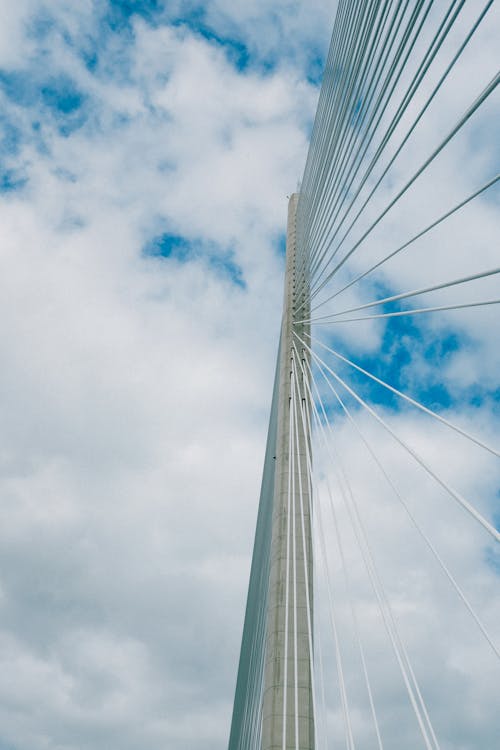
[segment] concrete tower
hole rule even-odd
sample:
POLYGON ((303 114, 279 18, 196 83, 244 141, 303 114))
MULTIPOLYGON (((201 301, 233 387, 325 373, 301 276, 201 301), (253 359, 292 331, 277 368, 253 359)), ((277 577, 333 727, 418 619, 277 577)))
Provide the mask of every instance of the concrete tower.
POLYGON ((301 337, 308 332, 308 325, 294 323, 294 312, 299 310, 298 319, 309 318, 309 305, 304 303, 310 293, 301 260, 296 257, 296 218, 298 194, 293 194, 289 200, 287 233, 285 286, 279 369, 279 392, 270 571, 267 623, 263 707, 262 750, 296 750, 298 741, 298 750, 314 750, 314 725, 311 666, 313 577, 309 481, 306 455, 310 438, 308 429, 301 417, 301 406, 306 403, 307 395, 301 364, 308 362, 308 356, 293 335, 294 330, 301 337), (297 415, 293 455, 290 463, 291 411, 297 415), (294 391, 295 407, 291 398, 294 391))

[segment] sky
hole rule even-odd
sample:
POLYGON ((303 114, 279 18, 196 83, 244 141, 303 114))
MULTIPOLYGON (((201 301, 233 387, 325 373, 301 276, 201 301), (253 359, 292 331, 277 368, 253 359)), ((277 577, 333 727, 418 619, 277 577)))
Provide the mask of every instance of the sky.
MULTIPOLYGON (((378 748, 348 598, 354 602, 385 748, 417 748, 425 746, 409 704, 350 522, 350 515, 356 506, 366 538, 437 737, 431 747, 468 750, 498 746, 498 661, 430 548, 435 551, 496 644, 499 638, 498 545, 451 497, 446 485, 468 501, 499 529, 499 459, 412 407, 324 349, 326 345, 494 447, 499 445, 498 306, 491 306, 356 323, 316 325, 316 353, 361 396, 385 423, 386 428, 352 397, 333 375, 328 378, 338 391, 356 426, 335 405, 335 397, 316 366, 315 376, 333 427, 325 442, 318 434, 314 462, 320 502, 317 525, 325 529, 327 566, 319 553, 315 559, 317 573, 316 592, 317 651, 324 650, 326 719, 319 718, 320 748, 350 746, 344 738, 328 605, 328 579, 341 643, 355 747, 378 748), (441 487, 389 433, 389 427, 441 481, 441 487), (335 534, 338 523, 342 550, 335 534), (345 558, 348 578, 342 572, 345 558)), ((403 139, 486 4, 464 3, 456 21, 367 182, 350 217, 330 246, 338 262, 352 247, 357 249, 322 292, 313 277, 313 315, 348 317, 341 312, 392 295, 498 268, 499 190, 497 184, 358 283, 341 292, 342 288, 499 174, 498 127, 500 100, 497 90, 438 153, 439 147, 498 71, 499 8, 493 4, 402 151, 347 234, 348 225, 403 139), (419 176, 400 200, 398 193, 413 175, 419 176)), ((361 310, 354 316, 499 298, 498 275, 377 308, 361 310)), ((432 3, 423 29, 381 119, 381 134, 389 126, 450 4, 432 3)), ((349 203, 353 192, 325 181, 314 202, 334 205, 335 190, 349 203)), ((354 112, 347 151, 362 145, 362 130, 354 112)), ((367 166, 376 149, 372 144, 363 163, 367 166)), ((302 189, 312 191, 305 179, 302 189)))
MULTIPOLYGON (((127 0, 0 0, 0 402, 0 750, 214 750, 227 745, 280 322, 287 199, 302 176, 336 5, 335 1, 191 0, 127 0)), ((358 472, 360 449, 340 417, 337 433, 366 511, 380 559, 444 741, 442 750, 492 748, 498 727, 495 666, 474 628, 421 552, 370 470, 358 472), (395 575, 401 558, 407 564, 408 576, 395 575), (380 526, 395 544, 387 552, 380 526)), ((498 344, 493 311, 472 323, 460 314, 405 329, 376 324, 363 327, 357 338, 340 331, 334 340, 347 354, 441 408, 493 442, 498 435, 498 344)), ((498 551, 454 509, 440 511, 436 525, 434 498, 426 477, 410 478, 403 458, 392 458, 395 473, 414 503, 425 496, 421 514, 490 630, 498 629, 498 551)), ((476 493, 485 513, 493 514, 499 470, 486 457, 370 391, 384 413, 429 458, 439 455, 462 492, 476 493)), ((420 212, 404 206, 406 232, 476 185, 490 171, 494 137, 479 119, 442 166, 447 194, 433 182, 416 194, 420 212)), ((499 192, 480 201, 448 235, 463 240, 459 253, 449 238, 429 247, 437 275, 459 256, 458 276, 474 248, 480 268, 494 264, 499 192)), ((375 635, 372 643, 384 724, 390 732, 402 699, 375 635)), ((475 87, 459 77, 419 138, 422 150, 443 127, 443 108, 452 120, 475 87)), ((426 266, 400 263, 380 281, 388 289, 420 286, 426 266)), ((490 63, 495 38, 489 26, 468 63, 482 81, 490 63)), ((371 746, 360 698, 354 697, 361 748, 371 746)), ((388 223, 373 247, 399 241, 399 225, 388 223)), ((334 737, 340 732, 334 697, 327 719, 334 737)), ((411 721, 404 719, 406 748, 418 747, 411 721)), ((372 611, 360 578, 358 588, 368 628, 372 611)), ((373 438, 384 455, 392 455, 389 440, 375 432, 373 438)))

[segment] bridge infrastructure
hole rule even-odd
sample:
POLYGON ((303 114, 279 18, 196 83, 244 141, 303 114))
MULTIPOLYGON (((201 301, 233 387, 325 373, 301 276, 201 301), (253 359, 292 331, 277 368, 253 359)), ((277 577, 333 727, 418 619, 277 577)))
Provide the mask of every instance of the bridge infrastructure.
POLYGON ((313 750, 317 748, 439 749, 500 747, 500 739, 484 739, 476 713, 491 716, 500 707, 490 695, 500 678, 500 651, 498 459, 498 360, 486 353, 500 349, 499 152, 498 144, 500 57, 487 42, 500 34, 498 2, 473 0, 339 0, 304 176, 299 189, 289 200, 282 323, 232 721, 228 750, 313 750), (453 695, 452 674, 469 700, 465 703, 453 695), (444 721, 438 704, 449 701, 453 722, 444 721), (460 563, 477 565, 474 576, 460 563), (488 694, 480 705, 482 679, 488 694))

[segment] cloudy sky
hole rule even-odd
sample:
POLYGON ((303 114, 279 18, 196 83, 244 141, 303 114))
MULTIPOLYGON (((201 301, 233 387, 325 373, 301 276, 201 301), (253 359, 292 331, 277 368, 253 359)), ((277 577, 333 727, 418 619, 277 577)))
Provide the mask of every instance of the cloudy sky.
POLYGON ((302 171, 333 14, 332 4, 198 2, 2 0, 0 32, 1 433, 0 454, 0 745, 1 749, 76 748, 219 748, 227 741, 265 441, 281 303, 283 242, 288 200, 302 171))
MULTIPOLYGON (((336 1, 192 0, 0 0, 0 651, 0 750, 214 750, 227 744, 280 321, 286 200, 301 178, 335 11, 336 1)), ((379 550, 379 558, 436 723, 446 749, 492 749, 498 726, 498 678, 490 652, 429 561, 420 564, 422 553, 375 475, 358 471, 360 448, 339 416, 337 432, 379 550), (393 546, 380 539, 380 518, 393 546), (409 573, 394 576, 400 557, 409 573)), ((336 340, 344 352, 373 367, 379 351, 392 379, 494 442, 499 353, 494 311, 472 321, 461 313, 403 331, 378 324, 363 326, 357 338, 340 330, 336 340), (446 388, 435 371, 438 358, 446 373, 446 388)), ((434 495, 424 474, 415 479, 391 452, 394 474, 415 504, 425 495, 421 515, 490 631, 498 630, 498 556, 490 541, 455 509, 441 511, 435 525, 434 495)), ((479 119, 441 166, 447 198, 434 177, 401 212, 409 222, 402 239, 495 174, 490 155, 499 153, 491 130, 479 119)), ((458 488, 492 518, 499 470, 488 458, 380 397, 377 402, 401 432, 430 459, 439 453, 458 488)), ((465 272, 473 247, 476 271, 494 265, 499 191, 483 199, 443 240, 432 246, 437 281, 458 257, 453 277, 465 272)), ((447 92, 401 169, 418 165, 418 151, 437 140, 494 72, 496 14, 447 92)), ((375 634, 372 643, 379 703, 389 735, 405 698, 375 634)), ((383 280, 384 288, 402 291, 429 282, 422 266, 401 261, 383 280)), ((355 676, 351 684, 361 748, 372 742, 355 676)), ((400 242, 400 224, 387 223, 375 247, 400 242)), ((333 689, 326 721, 333 736, 342 733, 333 689)), ((360 575, 357 592, 369 627, 373 608, 360 575)), ((410 715, 403 722, 408 748, 419 747, 410 715)), ((378 431, 372 438, 387 457, 392 447, 378 431)))
MULTIPOLYGON (((452 498, 445 486, 452 487, 499 529, 499 462, 497 457, 409 406, 325 349, 324 343, 499 450, 499 311, 495 305, 420 315, 316 326, 316 353, 363 398, 441 481, 441 487, 346 390, 332 374, 329 378, 340 393, 357 427, 334 406, 335 397, 317 368, 318 387, 326 401, 332 428, 325 447, 319 434, 315 465, 324 527, 328 550, 327 566, 341 641, 355 747, 378 748, 354 633, 348 593, 354 601, 385 749, 425 747, 406 695, 350 521, 353 496, 369 545, 438 740, 432 747, 467 750, 497 747, 499 740, 498 701, 499 661, 430 548, 436 551, 494 642, 499 643, 499 545, 452 498), (340 532, 340 546, 330 510, 329 484, 340 532), (347 565, 348 583, 343 573, 341 547, 347 565)), ((313 316, 337 315, 371 301, 499 268, 499 182, 364 279, 341 292, 347 284, 500 174, 498 126, 500 111, 498 88, 456 133, 441 152, 439 148, 498 71, 499 3, 427 3, 430 13, 383 116, 374 144, 381 140, 449 8, 461 7, 451 30, 367 182, 350 217, 337 235, 340 219, 332 224, 330 252, 338 251, 334 265, 353 248, 353 255, 321 292, 313 276, 313 316), (401 153, 396 150, 466 40, 466 46, 401 153), (399 156, 348 233, 347 226, 395 153, 399 156), (415 173, 420 176, 379 224, 377 220, 415 173), (467 37, 483 10, 485 14, 472 38, 467 37)), ((330 626, 326 609, 327 589, 322 556, 318 553, 317 620, 325 654, 326 721, 317 713, 321 748, 345 746, 330 626)), ((355 316, 499 299, 498 275, 492 276, 382 307, 362 309, 355 316)), ((354 152, 362 142, 363 130, 357 117, 369 95, 366 87, 351 115, 350 144, 354 152)), ((339 178, 316 193, 330 206, 337 191, 350 203, 351 197, 339 178)), ((324 235, 313 215, 312 247, 324 235)), ((363 163, 367 166, 376 148, 372 145, 363 163)), ((335 83, 337 71, 326 77, 335 83)))

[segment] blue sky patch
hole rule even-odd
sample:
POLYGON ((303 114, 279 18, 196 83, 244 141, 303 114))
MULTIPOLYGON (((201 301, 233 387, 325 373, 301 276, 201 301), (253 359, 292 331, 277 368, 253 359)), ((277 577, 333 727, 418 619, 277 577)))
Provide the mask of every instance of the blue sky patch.
POLYGON ((28 22, 27 27, 27 36, 40 41, 46 40, 49 35, 53 30, 55 25, 54 20, 50 14, 45 10, 39 9, 31 18, 28 22))
POLYGON ((138 16, 146 20, 151 23, 155 23, 156 17, 163 11, 163 4, 156 0, 109 0, 108 10, 105 16, 105 23, 114 31, 119 31, 129 27, 133 16, 138 16))
POLYGON ((242 72, 247 69, 250 61, 250 52, 244 42, 240 39, 220 35, 216 30, 205 23, 203 19, 204 12, 200 10, 189 17, 176 20, 172 25, 178 25, 186 26, 193 32, 201 36, 209 42, 214 43, 223 48, 228 59, 236 69, 242 72))
POLYGON ((431 360, 437 363, 448 357, 459 350, 463 345, 463 337, 460 339, 456 333, 450 332, 449 334, 432 340, 425 346, 425 355, 426 359, 431 360))
POLYGON ((461 395, 463 402, 468 404, 475 408, 480 408, 487 407, 492 416, 496 417, 500 417, 500 388, 490 390, 486 388, 478 383, 466 387, 461 395))
POLYGON ((41 87, 40 94, 43 105, 51 114, 56 122, 59 133, 66 137, 82 127, 86 121, 87 115, 84 107, 88 97, 79 90, 71 79, 65 76, 59 76, 50 79, 41 87))
MULTIPOLYGON (((370 353, 361 354, 342 339, 341 343, 337 340, 334 327, 321 329, 321 337, 327 344, 372 374, 400 391, 405 392, 428 407, 438 411, 451 407, 455 400, 446 384, 439 379, 441 370, 439 364, 455 354, 466 343, 453 333, 430 337, 421 319, 416 320, 409 315, 385 319, 380 349, 374 354, 370 353), (425 364, 431 365, 434 378, 426 377, 422 381, 415 377, 412 365, 415 358, 425 364)), ((397 411, 407 407, 399 397, 340 360, 334 364, 341 376, 366 400, 397 411)), ((391 290, 378 284, 373 297, 390 296, 391 290)), ((383 312, 399 309, 397 303, 384 306, 383 312)), ((344 324, 350 326, 354 337, 357 323, 344 324)), ((373 308, 374 315, 383 311, 373 308)), ((369 310, 359 314, 371 314, 369 310)), ((318 354, 322 356, 319 347, 318 354)))
MULTIPOLYGON (((459 405, 475 408, 487 408, 492 415, 500 414, 500 389, 491 389, 483 384, 451 385, 442 379, 444 366, 459 352, 473 348, 476 344, 462 332, 429 329, 423 319, 402 316, 387 319, 384 323, 381 345, 377 352, 360 354, 356 347, 349 345, 349 339, 338 339, 334 326, 313 329, 312 334, 323 342, 375 376, 408 395, 434 411, 441 412, 459 405)), ((316 351, 319 356, 329 362, 332 367, 363 399, 398 412, 413 408, 399 397, 342 361, 335 358, 317 345, 316 351)), ((352 334, 355 341, 356 323, 350 323, 352 334)), ((329 402, 334 398, 331 392, 326 392, 329 402)), ((344 391, 346 397, 350 402, 352 398, 344 391)))
MULTIPOLYGON (((447 409, 455 405, 459 399, 474 406, 472 389, 461 389, 459 393, 455 384, 453 389, 441 379, 443 368, 457 353, 475 344, 462 332, 458 333, 452 329, 436 331, 428 325, 431 318, 410 315, 384 319, 381 346, 375 355, 368 353, 360 355, 357 349, 342 338, 341 343, 337 340, 335 326, 320 328, 322 340, 377 377, 436 411, 447 409), (419 369, 412 366, 419 361, 426 374, 422 378, 418 377, 419 369)), ((360 395, 386 407, 398 409, 404 405, 401 399, 348 366, 343 365, 354 387, 360 389, 360 395)), ((411 302, 403 300, 360 311, 359 316, 382 314, 413 309, 411 302)), ((383 299, 397 293, 382 278, 369 282, 369 299, 383 299)), ((352 332, 354 342, 357 322, 346 324, 352 332)), ((491 393, 482 393, 476 396, 483 398, 491 397, 491 393)))
POLYGON ((11 156, 15 156, 19 153, 22 141, 22 131, 5 118, 0 118, 0 154, 7 154, 11 156))
POLYGON ((209 264, 211 268, 215 270, 217 274, 228 277, 232 282, 234 284, 242 289, 246 289, 246 284, 241 267, 239 266, 232 260, 231 253, 227 253, 223 255, 214 255, 209 257, 209 264))
MULTIPOLYGON (((65 75, 53 76, 42 81, 38 80, 36 76, 25 71, 11 71, 0 70, 0 87, 8 98, 16 104, 25 108, 33 108, 38 112, 44 112, 56 121, 59 132, 65 136, 69 135, 84 124, 87 117, 85 105, 88 99, 87 95, 80 91, 71 78, 65 75)), ((39 119, 33 122, 33 130, 40 130, 41 124, 39 119)), ((17 138, 22 138, 18 132, 17 138)))
POLYGON ((10 169, 0 173, 0 193, 8 193, 20 190, 25 186, 28 181, 27 177, 19 173, 19 171, 12 169, 10 169))
POLYGON ((34 80, 32 75, 26 71, 12 71, 0 70, 0 87, 8 98, 15 103, 24 107, 28 107, 32 105, 37 101, 39 94, 38 85, 34 80))
POLYGON ((309 83, 316 86, 320 85, 322 80, 325 62, 324 56, 318 50, 311 50, 308 62, 307 79, 309 83))
POLYGON ((281 233, 277 241, 277 245, 279 254, 284 257, 285 257, 286 253, 286 233, 281 233))
POLYGON ((210 244, 201 243, 196 241, 192 242, 179 235, 170 233, 164 233, 155 237, 144 246, 141 254, 145 257, 171 259, 181 263, 198 260, 204 262, 219 276, 227 278, 238 287, 245 289, 246 285, 242 269, 234 261, 230 251, 220 253, 220 249, 210 244))
POLYGON ((99 59, 97 48, 80 49, 79 52, 80 56, 83 61, 85 66, 90 73, 95 73, 98 67, 99 59))
POLYGON ((50 109, 58 114, 65 115, 71 114, 82 107, 85 100, 84 94, 78 90, 71 80, 65 76, 61 76, 50 80, 41 87, 40 93, 43 104, 50 109))
MULTIPOLYGON (((124 35, 131 33, 134 17, 139 17, 152 26, 167 25, 186 27, 193 33, 222 48, 230 61, 238 71, 242 72, 251 67, 267 73, 274 71, 277 65, 292 51, 283 46, 262 56, 258 57, 249 37, 245 33, 245 29, 230 22, 231 28, 228 33, 228 18, 222 14, 221 25, 207 21, 206 3, 191 2, 187 8, 185 3, 178 9, 169 8, 167 4, 158 0, 109 0, 103 19, 103 26, 113 33, 124 35)), ((318 85, 321 81, 325 59, 323 53, 316 47, 311 47, 307 52, 305 63, 306 67, 306 76, 309 82, 318 85)))
POLYGON ((172 258, 182 262, 187 261, 193 254, 190 244, 182 237, 178 235, 170 234, 165 233, 156 237, 148 243, 143 249, 143 255, 151 257, 172 258))

